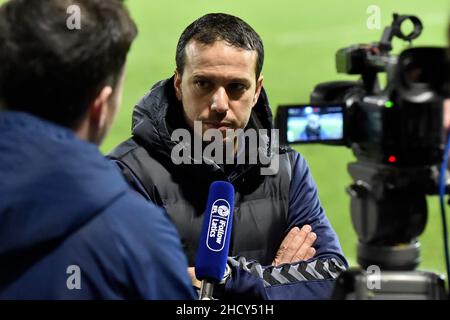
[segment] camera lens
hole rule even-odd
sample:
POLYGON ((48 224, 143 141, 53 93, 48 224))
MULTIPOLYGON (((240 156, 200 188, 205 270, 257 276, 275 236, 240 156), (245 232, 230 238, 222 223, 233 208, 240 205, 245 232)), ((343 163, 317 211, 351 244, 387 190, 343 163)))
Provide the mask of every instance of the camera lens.
POLYGON ((447 77, 446 72, 446 68, 442 67, 446 65, 446 60, 445 49, 442 48, 426 47, 414 48, 404 51, 401 55, 399 61, 399 73, 403 83, 408 87, 424 87, 435 90, 441 90, 444 86, 447 77))

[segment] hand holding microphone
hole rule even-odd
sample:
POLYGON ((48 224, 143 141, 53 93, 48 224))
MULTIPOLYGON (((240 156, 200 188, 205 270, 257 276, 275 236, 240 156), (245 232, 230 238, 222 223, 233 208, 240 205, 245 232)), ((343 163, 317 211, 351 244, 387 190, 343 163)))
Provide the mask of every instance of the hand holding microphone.
POLYGON ((214 285, 220 282, 223 278, 225 272, 229 248, 233 216, 234 202, 234 188, 231 183, 223 181, 216 181, 211 184, 208 196, 208 200, 197 252, 195 263, 195 272, 197 279, 202 281, 200 292, 200 300, 212 300, 214 285))

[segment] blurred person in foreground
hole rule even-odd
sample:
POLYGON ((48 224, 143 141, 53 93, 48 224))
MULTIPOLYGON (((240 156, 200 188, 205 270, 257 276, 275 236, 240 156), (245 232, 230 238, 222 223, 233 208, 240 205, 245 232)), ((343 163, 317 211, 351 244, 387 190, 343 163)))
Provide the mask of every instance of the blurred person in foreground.
POLYGON ((118 171, 99 151, 97 145, 101 143, 111 125, 121 99, 126 56, 138 30, 120 0, 10 0, 0 7, 0 178, 0 299, 190 299, 195 296, 186 270, 187 264, 176 231, 162 210, 145 201, 129 187, 118 171), (69 8, 79 8, 80 18, 79 28, 68 28, 69 8))

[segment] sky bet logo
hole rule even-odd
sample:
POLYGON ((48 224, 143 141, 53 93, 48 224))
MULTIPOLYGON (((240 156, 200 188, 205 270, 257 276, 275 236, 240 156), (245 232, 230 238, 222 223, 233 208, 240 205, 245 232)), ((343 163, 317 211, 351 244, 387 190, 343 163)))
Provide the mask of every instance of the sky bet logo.
POLYGON ((206 240, 206 244, 209 249, 213 251, 221 251, 224 247, 226 240, 226 234, 229 223, 230 211, 230 204, 226 200, 222 199, 218 199, 213 203, 211 211, 209 224, 208 231, 208 236, 206 240))

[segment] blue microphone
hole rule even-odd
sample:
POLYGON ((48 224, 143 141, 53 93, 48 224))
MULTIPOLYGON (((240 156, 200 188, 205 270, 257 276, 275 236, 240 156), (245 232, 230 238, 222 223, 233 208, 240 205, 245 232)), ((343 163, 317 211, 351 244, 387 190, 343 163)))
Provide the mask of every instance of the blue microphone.
POLYGON ((212 300, 212 295, 214 287, 214 283, 219 283, 223 278, 226 267, 229 248, 233 216, 234 202, 234 188, 231 183, 223 181, 216 181, 211 184, 209 191, 207 206, 205 211, 203 224, 198 246, 195 264, 195 270, 196 278, 202 281, 200 292, 200 300, 212 300))

